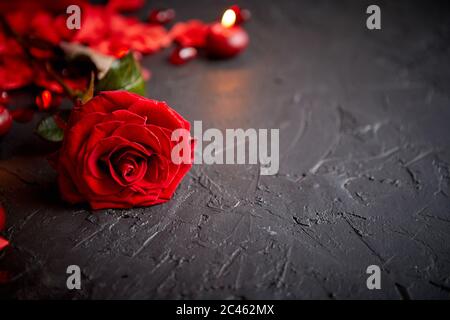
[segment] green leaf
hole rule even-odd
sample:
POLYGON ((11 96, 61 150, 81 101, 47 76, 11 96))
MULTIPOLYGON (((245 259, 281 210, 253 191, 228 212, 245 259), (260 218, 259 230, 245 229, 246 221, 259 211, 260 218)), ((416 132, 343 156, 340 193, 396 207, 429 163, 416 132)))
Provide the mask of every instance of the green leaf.
POLYGON ((48 141, 53 142, 59 142, 63 140, 64 134, 64 130, 59 126, 55 117, 56 116, 51 116, 46 118, 45 118, 40 121, 36 129, 36 133, 42 138, 48 141))
POLYGON ((136 93, 141 95, 145 95, 145 84, 141 72, 141 68, 131 52, 120 59, 114 60, 105 76, 99 80, 96 87, 96 91, 117 90, 125 90, 136 93))

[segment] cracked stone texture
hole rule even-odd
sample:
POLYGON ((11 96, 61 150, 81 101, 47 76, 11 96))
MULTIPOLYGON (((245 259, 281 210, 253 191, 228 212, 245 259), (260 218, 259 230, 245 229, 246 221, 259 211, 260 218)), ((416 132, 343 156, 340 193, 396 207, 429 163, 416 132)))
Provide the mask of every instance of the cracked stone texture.
MULTIPOLYGON (((84 206, 72 207, 59 200, 54 173, 44 158, 54 148, 32 135, 33 125, 14 125, 12 133, 2 140, 0 147, 0 199, 9 214, 6 235, 13 245, 0 256, 0 270, 9 272, 12 281, 0 286, 0 296, 18 298, 113 299, 195 298, 276 299, 381 299, 448 299, 450 295, 450 95, 450 43, 449 4, 443 1, 376 1, 382 10, 382 31, 368 31, 365 26, 367 1, 253 1, 239 1, 253 12, 253 21, 244 27, 250 32, 251 44, 243 55, 228 61, 211 61, 199 59, 179 68, 166 64, 169 50, 144 59, 144 65, 152 70, 153 77, 147 87, 147 96, 166 101, 190 121, 203 120, 203 128, 280 128, 281 169, 277 176, 260 176, 257 165, 196 165, 182 183, 171 201, 159 206, 129 210, 103 210, 93 213, 84 206), (72 264, 80 265, 82 272, 82 290, 67 291, 65 269, 72 264), (382 290, 368 290, 366 268, 374 263, 382 268, 382 290)), ((208 21, 215 18, 230 3, 204 0, 193 3, 182 1, 152 1, 152 7, 163 6, 176 8, 179 20, 198 18, 208 21)))

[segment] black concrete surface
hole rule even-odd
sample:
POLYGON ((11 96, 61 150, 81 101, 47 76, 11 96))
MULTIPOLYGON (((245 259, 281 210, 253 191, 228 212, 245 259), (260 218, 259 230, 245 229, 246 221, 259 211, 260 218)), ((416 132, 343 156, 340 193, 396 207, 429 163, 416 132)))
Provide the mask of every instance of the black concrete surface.
MULTIPOLYGON (((53 147, 32 135, 33 125, 14 125, 13 132, 0 143, 0 201, 8 211, 8 227, 4 234, 13 245, 0 256, 0 269, 13 275, 11 282, 0 285, 0 296, 24 299, 53 298, 76 299, 267 299, 448 299, 450 295, 450 63, 450 10, 445 1, 238 1, 253 12, 253 20, 246 26, 252 42, 243 56, 227 61, 198 60, 179 68, 166 64, 169 50, 144 59, 153 76, 147 87, 147 96, 166 101, 190 121, 202 120, 204 128, 280 128, 281 169, 277 176, 261 176, 255 165, 196 165, 182 183, 171 201, 159 206, 129 210, 103 210, 93 213, 83 206, 72 207, 59 199, 55 183, 55 174, 44 158, 53 147), (382 30, 370 31, 365 28, 366 9, 369 4, 378 4, 382 11, 382 30), (82 290, 70 292, 66 287, 66 267, 71 264, 79 265, 82 271, 82 290), (382 269, 382 290, 368 290, 366 268, 374 263, 382 269)), ((179 21, 194 18, 213 21, 230 2, 229 1, 152 1, 151 6, 168 6, 176 9, 179 21)))

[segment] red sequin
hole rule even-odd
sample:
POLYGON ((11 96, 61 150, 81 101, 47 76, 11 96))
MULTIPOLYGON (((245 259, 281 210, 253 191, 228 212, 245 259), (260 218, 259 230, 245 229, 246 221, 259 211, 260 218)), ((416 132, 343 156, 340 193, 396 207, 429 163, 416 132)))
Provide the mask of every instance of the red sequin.
POLYGON ((197 51, 195 48, 191 47, 176 47, 172 52, 169 58, 169 60, 172 64, 177 65, 182 65, 192 60, 196 57, 197 57, 197 51))
POLYGON ((171 9, 155 9, 150 12, 148 20, 150 23, 157 24, 166 24, 172 21, 175 17, 175 10, 171 9))
POLYGON ((52 95, 50 91, 48 90, 43 90, 40 95, 36 96, 36 100, 35 101, 37 106, 40 111, 45 111, 49 109, 51 107, 52 103, 52 95))

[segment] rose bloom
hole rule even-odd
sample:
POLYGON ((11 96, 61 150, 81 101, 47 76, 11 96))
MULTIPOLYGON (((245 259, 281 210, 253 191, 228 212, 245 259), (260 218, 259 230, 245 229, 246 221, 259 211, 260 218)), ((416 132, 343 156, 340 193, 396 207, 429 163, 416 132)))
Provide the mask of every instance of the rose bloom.
POLYGON ((70 117, 56 166, 58 173, 58 183, 62 197, 70 203, 88 202, 93 209, 112 208, 128 208, 136 206, 147 206, 165 202, 170 199, 181 180, 192 166, 194 141, 190 136, 185 142, 190 146, 189 163, 175 164, 171 158, 172 148, 181 141, 171 141, 172 133, 177 129, 190 130, 190 123, 169 107, 166 103, 148 99, 125 91, 109 91, 101 93, 80 107, 75 107, 70 117))

